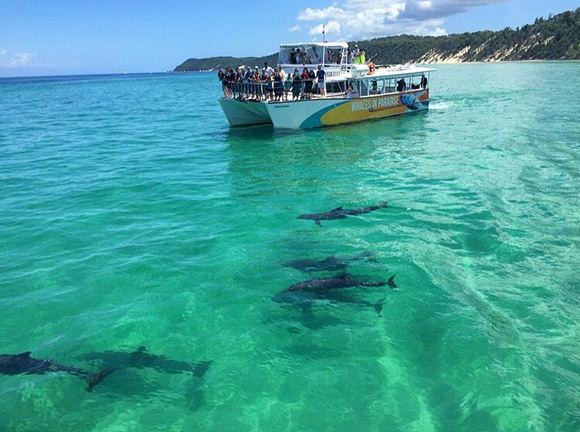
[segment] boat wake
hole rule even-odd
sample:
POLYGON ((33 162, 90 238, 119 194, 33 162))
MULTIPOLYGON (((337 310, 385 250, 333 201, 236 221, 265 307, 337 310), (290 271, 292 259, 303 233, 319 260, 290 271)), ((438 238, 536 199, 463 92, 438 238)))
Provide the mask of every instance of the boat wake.
POLYGON ((452 107, 452 102, 431 102, 429 106, 429 109, 432 110, 444 110, 448 109, 452 107))

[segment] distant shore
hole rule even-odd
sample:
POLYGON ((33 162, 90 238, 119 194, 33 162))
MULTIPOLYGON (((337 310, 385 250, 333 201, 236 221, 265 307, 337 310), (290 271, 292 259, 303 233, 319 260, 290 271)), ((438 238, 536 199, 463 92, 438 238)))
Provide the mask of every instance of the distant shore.
MULTIPOLYGON (((534 23, 513 29, 509 28, 498 31, 482 31, 442 36, 421 36, 403 35, 348 42, 352 47, 355 43, 364 48, 369 56, 374 56, 375 64, 441 64, 490 63, 520 61, 557 61, 580 60, 580 8, 547 18, 537 18, 534 23)), ((279 56, 274 53, 269 55, 258 57, 235 57, 225 56, 205 58, 190 58, 174 68, 174 72, 193 71, 211 71, 227 67, 263 65, 263 63, 276 64, 279 56)))
MULTIPOLYGON (((415 64, 432 65, 467 65, 492 64, 529 63, 580 63, 580 59, 563 59, 559 60, 549 59, 532 59, 530 60, 506 60, 484 61, 448 62, 427 62, 417 63, 415 64)), ((182 70, 180 71, 176 70, 170 71, 167 73, 205 73, 216 72, 220 69, 195 70, 182 70)))

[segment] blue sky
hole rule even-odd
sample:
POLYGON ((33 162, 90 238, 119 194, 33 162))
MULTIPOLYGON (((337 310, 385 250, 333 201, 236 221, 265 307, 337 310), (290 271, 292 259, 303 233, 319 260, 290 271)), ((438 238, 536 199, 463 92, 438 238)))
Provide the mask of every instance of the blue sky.
POLYGON ((217 55, 263 55, 276 51, 279 43, 319 39, 318 28, 326 23, 330 39, 351 40, 403 33, 420 34, 441 34, 519 26, 533 22, 535 18, 580 7, 580 0, 292 0, 268 1, 220 0, 0 0, 0 76, 167 71, 190 57, 205 57, 217 55))

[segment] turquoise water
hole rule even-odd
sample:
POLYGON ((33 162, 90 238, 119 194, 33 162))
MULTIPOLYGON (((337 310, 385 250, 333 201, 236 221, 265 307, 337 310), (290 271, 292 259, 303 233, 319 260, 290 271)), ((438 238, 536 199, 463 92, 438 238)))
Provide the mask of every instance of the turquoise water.
POLYGON ((86 353, 110 350, 131 351, 145 345, 149 352, 188 362, 214 361, 204 378, 133 368, 117 370, 89 394, 79 378, 63 374, 0 376, 0 431, 575 431, 580 429, 580 302, 578 297, 580 162, 580 62, 440 66, 431 81, 433 101, 428 113, 319 130, 280 133, 267 127, 229 130, 217 103, 220 90, 214 74, 117 76, 0 80, 0 353, 32 351, 34 356, 94 370, 100 366, 82 359, 86 353), (319 302, 309 311, 273 302, 271 297, 295 282, 335 273, 307 274, 285 266, 285 261, 304 258, 349 257, 372 252, 374 259, 355 261, 348 273, 367 280, 384 280, 396 272, 397 291, 380 288, 349 291, 359 303, 385 300, 382 315, 362 304, 319 302), (298 214, 377 204, 387 199, 391 207, 356 217, 316 224, 296 218, 298 214))

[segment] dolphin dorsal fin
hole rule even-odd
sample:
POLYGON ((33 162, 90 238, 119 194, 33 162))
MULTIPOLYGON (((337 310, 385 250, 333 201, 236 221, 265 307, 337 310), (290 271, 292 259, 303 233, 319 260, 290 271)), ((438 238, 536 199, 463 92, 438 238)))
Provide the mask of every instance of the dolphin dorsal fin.
POLYGON ((138 352, 144 352, 146 351, 146 347, 145 346, 141 346, 135 351, 138 352))
POLYGON ((29 352, 24 352, 16 355, 16 357, 29 358, 32 352, 28 351, 29 352))
POLYGON ((332 211, 330 212, 337 211, 343 210, 343 206, 339 206, 341 207, 338 207, 334 209, 330 210, 332 211))

